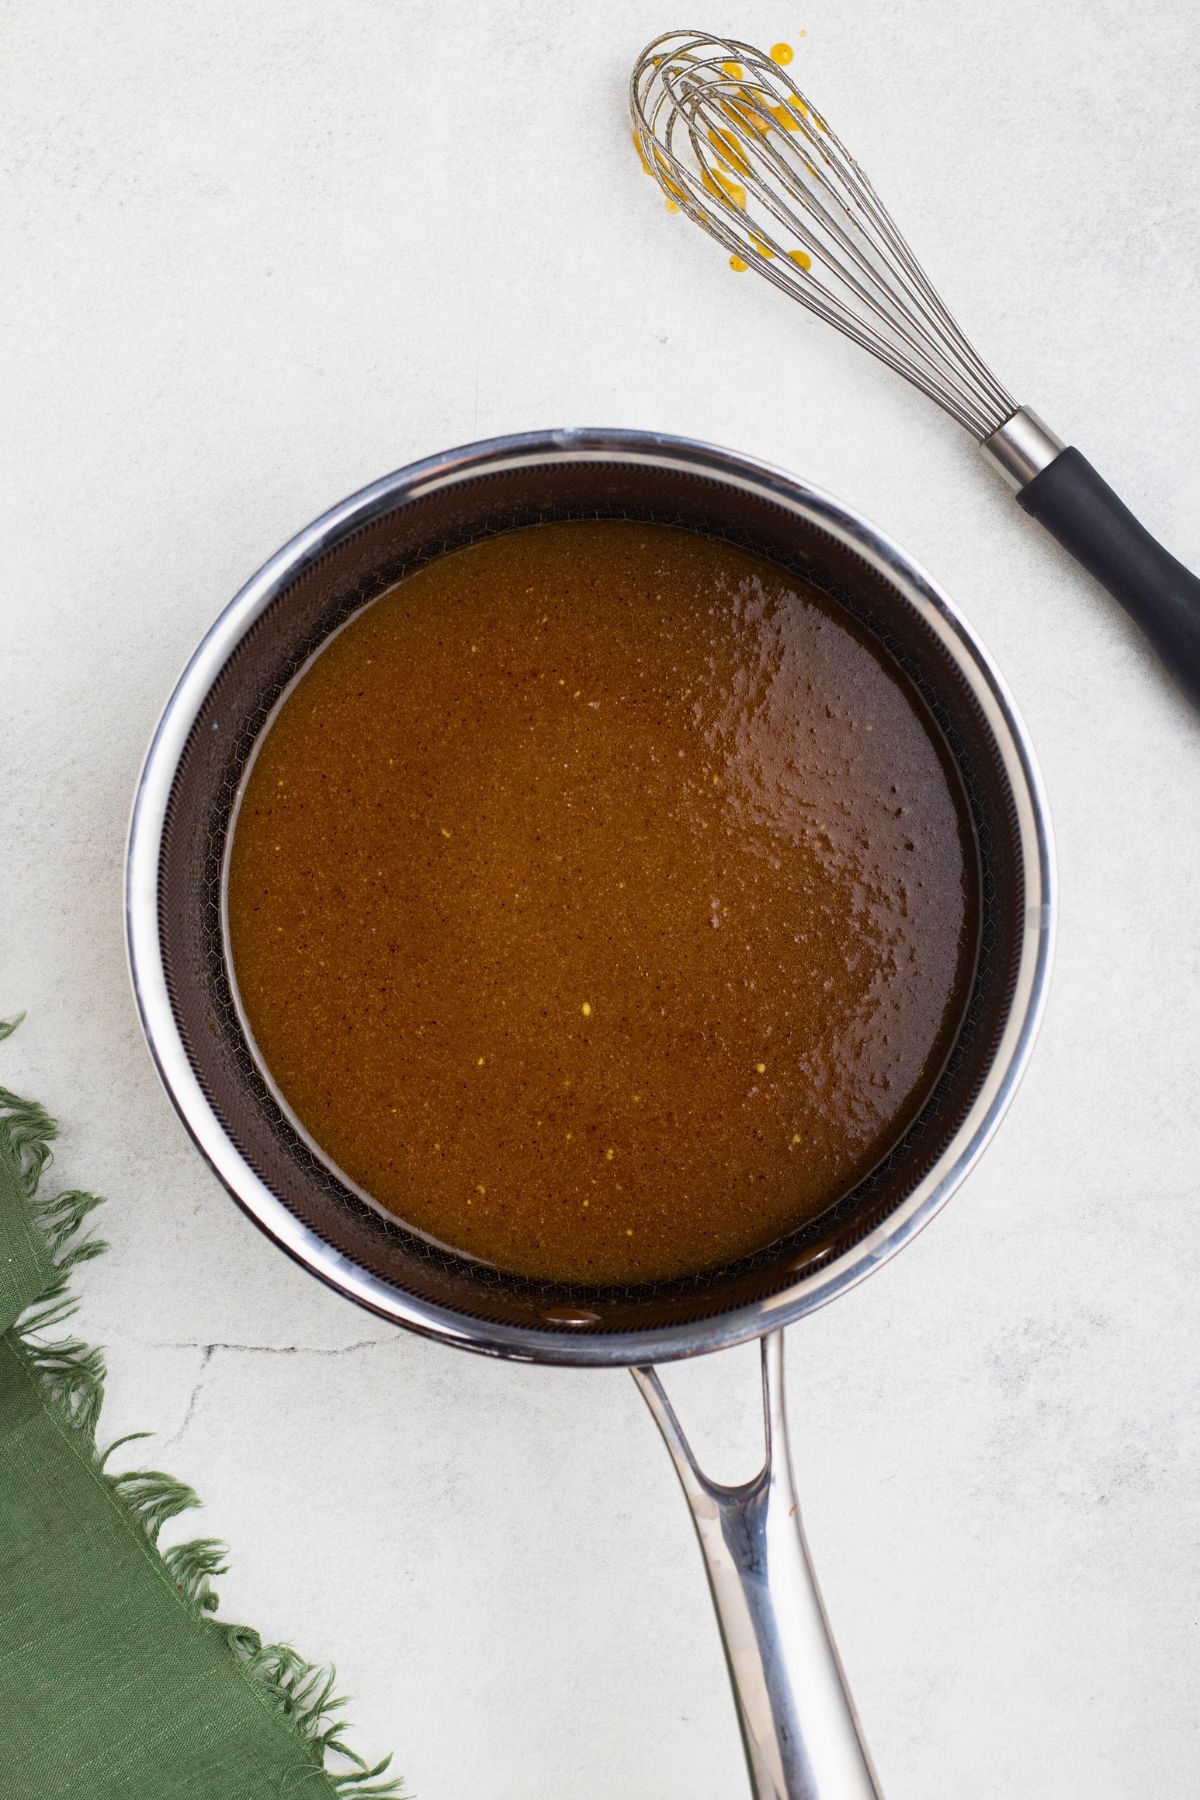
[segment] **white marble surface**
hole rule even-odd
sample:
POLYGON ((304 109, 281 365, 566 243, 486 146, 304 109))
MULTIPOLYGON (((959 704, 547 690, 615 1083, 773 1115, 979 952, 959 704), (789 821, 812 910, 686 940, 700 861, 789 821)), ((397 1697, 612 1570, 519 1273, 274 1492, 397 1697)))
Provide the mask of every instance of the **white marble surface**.
MULTIPOLYGON (((666 215, 634 162, 623 112, 627 65, 646 37, 675 21, 659 0, 426 7, 409 0, 212 0, 184 9, 149 0, 19 0, 5 8, 7 419, 4 437, 2 1012, 28 1008, 28 1024, 0 1054, 0 1081, 43 1097, 64 1119, 58 1175, 105 1190, 111 1255, 87 1269, 84 1332, 109 1346, 108 1432, 156 1425, 158 1457, 206 1496, 206 1526, 233 1544, 224 1610, 338 1661, 365 1747, 394 1746, 418 1800, 724 1800, 745 1791, 739 1749, 699 1562, 669 1466, 627 1377, 494 1366, 390 1331, 320 1288, 254 1233, 198 1164, 152 1075, 126 989, 118 885, 129 794, 157 711, 193 643, 244 576, 323 506, 412 456, 493 432, 567 422, 659 427, 727 442, 794 468, 875 516, 946 584, 1002 664, 1039 746, 1058 832, 1061 941, 1049 1016, 1030 1076, 996 1143, 949 1211, 890 1269, 790 1335, 792 1414, 808 1529, 890 1800, 1187 1794, 1200 1787, 1200 1598, 1195 1491, 1200 1470, 1200 1121, 1197 1106, 1200 730, 1111 605, 1031 526, 937 412, 666 215)), ((1200 566, 1198 49, 1188 0, 1138 10, 1103 0, 745 3, 710 18, 761 42, 803 38, 796 71, 855 147, 1001 377, 1085 448, 1178 554, 1200 566)), ((684 1408, 719 1463, 750 1459, 752 1368, 740 1354, 677 1373, 684 1408)))

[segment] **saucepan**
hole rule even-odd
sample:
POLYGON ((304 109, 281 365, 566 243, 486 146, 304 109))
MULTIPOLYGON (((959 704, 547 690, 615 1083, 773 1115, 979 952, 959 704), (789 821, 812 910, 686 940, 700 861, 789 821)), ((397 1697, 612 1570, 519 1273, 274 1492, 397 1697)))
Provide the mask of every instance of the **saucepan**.
POLYGON ((948 599, 908 556, 846 504, 748 457, 684 439, 627 431, 567 430, 499 438, 432 457, 385 477, 332 509, 282 548, 229 603, 191 658, 156 729, 136 791, 127 857, 126 923, 133 984, 145 1034, 163 1082, 194 1142, 235 1200, 273 1241, 340 1293, 384 1318, 459 1348, 532 1362, 631 1367, 675 1461, 699 1537, 731 1676, 753 1789, 759 1800, 863 1800, 880 1792, 819 1597, 800 1521, 788 1452, 783 1386, 782 1328, 848 1290, 915 1237, 969 1172, 1007 1107, 1026 1063, 1044 1002, 1055 918, 1049 814, 1030 745, 1000 675, 948 599), (435 555, 488 535, 545 520, 606 516, 651 520, 728 539, 772 558, 828 593, 888 650, 920 696, 961 778, 978 850, 981 918, 977 961, 962 1026, 932 1092, 895 1147, 824 1216, 735 1264, 682 1280, 593 1289, 513 1277, 436 1246, 364 1201, 285 1116, 244 1035, 231 985, 223 928, 223 887, 229 824, 253 747, 282 691, 326 637, 399 577, 435 555), (760 1474, 737 1488, 710 1481, 697 1464, 653 1365, 761 1338, 766 1451, 760 1474))

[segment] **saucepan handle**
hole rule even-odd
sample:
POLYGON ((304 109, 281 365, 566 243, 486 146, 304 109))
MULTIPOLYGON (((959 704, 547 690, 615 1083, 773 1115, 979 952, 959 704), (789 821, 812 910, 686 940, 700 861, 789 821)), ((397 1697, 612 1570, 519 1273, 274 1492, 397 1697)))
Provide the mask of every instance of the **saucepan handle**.
POLYGON ((742 1486, 711 1482, 700 1470, 655 1368, 635 1368, 632 1373, 667 1445, 692 1512, 721 1633, 756 1800, 882 1800, 880 1790, 821 1601, 795 1497, 784 1403, 783 1334, 776 1330, 761 1341, 766 1453, 761 1472, 742 1486))

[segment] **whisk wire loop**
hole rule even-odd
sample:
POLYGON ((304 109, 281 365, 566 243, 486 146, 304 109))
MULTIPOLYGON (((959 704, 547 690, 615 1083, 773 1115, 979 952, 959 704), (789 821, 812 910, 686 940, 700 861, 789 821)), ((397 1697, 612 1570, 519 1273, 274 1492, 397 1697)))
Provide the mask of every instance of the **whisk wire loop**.
POLYGON ((630 89, 631 114, 642 158, 670 199, 736 257, 909 380, 982 441, 1017 410, 1013 400, 965 338, 865 174, 820 113, 777 64, 746 43, 690 31, 665 34, 647 46, 634 68, 630 89))

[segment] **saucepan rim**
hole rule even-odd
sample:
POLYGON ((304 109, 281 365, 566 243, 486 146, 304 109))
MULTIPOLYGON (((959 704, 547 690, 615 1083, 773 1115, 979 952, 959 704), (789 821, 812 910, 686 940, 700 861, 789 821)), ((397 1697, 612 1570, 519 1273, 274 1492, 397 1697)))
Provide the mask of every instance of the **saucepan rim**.
POLYGON ((691 438, 608 428, 578 428, 500 436, 443 452, 394 471, 331 508, 284 545, 231 599, 191 656, 155 729, 135 790, 125 864, 125 939, 135 1002, 154 1065, 190 1137, 233 1199, 270 1239, 338 1292, 397 1324, 462 1348, 523 1361, 610 1366, 667 1361, 744 1342, 792 1322, 852 1288, 906 1244, 934 1217, 976 1163, 1004 1115, 1026 1068, 1046 1000, 1055 929, 1056 897, 1051 827, 1044 789, 1028 734, 1001 674, 946 594, 895 541, 850 506, 804 480, 754 458, 691 438), (709 479, 757 494, 842 543, 879 572, 922 615, 966 681, 993 734, 1016 812, 1026 900, 1013 996, 1001 1037, 974 1102, 946 1148, 911 1193, 862 1239, 828 1262, 798 1273, 795 1283, 779 1293, 707 1319, 632 1331, 577 1332, 484 1320, 426 1300, 358 1265, 300 1220, 245 1160, 218 1118, 190 1062, 170 1001, 159 930, 158 877, 169 798, 183 749, 213 683, 251 626, 300 572, 362 526, 436 490, 509 468, 589 462, 645 466, 709 479))

